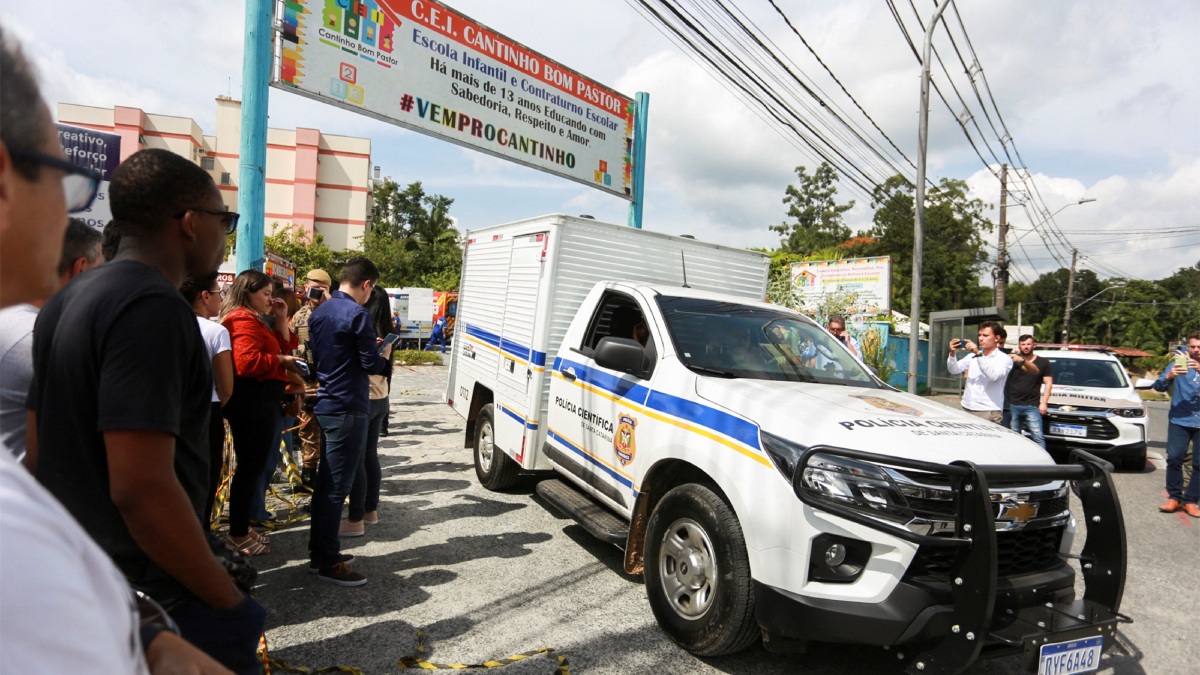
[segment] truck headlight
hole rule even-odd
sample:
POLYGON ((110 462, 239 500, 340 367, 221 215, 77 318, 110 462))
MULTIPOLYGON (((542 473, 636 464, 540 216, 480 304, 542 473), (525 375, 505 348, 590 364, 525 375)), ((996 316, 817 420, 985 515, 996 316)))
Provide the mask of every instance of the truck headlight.
POLYGON ((874 515, 905 523, 913 517, 899 488, 881 466, 848 458, 817 453, 811 456, 803 469, 802 488, 817 498, 829 500, 874 515))

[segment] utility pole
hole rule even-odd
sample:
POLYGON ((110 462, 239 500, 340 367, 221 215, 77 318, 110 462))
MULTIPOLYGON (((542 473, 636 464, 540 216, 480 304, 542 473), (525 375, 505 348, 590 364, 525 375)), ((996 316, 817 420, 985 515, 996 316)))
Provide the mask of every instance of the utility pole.
POLYGON ((995 282, 995 306, 1001 309, 1005 309, 1008 276, 1007 245, 1006 199, 1007 195, 1007 164, 1003 164, 1000 179, 1001 183, 999 213, 999 234, 996 277, 995 282))
MULTIPOLYGON (((924 38, 920 91, 917 167, 914 207, 915 213, 912 267, 910 327, 908 364, 907 392, 918 395, 919 334, 920 330, 922 277, 926 170, 926 159, 928 140, 928 124, 931 46, 932 36, 938 21, 952 0, 939 0, 927 28, 924 38)), ((930 347, 930 358, 933 354, 932 341, 930 347)))
POLYGON ((1064 345, 1069 345, 1069 338, 1070 320, 1072 308, 1074 284, 1078 252, 1077 249, 1072 249, 1072 261, 1068 281, 1068 285, 1064 315, 1062 337, 1064 345))

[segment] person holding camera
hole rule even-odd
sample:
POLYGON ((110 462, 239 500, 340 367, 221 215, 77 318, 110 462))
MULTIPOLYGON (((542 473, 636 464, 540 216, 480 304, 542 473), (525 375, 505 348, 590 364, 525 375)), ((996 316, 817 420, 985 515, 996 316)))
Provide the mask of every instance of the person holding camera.
POLYGON ((234 393, 222 411, 229 424, 238 465, 230 487, 228 545, 250 557, 270 552, 268 537, 249 529, 253 495, 268 457, 279 445, 276 427, 278 412, 288 380, 288 372, 302 372, 296 358, 289 353, 297 347, 297 340, 287 325, 287 304, 274 296, 271 278, 256 270, 244 270, 234 281, 222 306, 221 322, 230 333, 235 371, 234 393), (269 313, 274 314, 276 330, 272 331, 262 316, 269 313))
POLYGON ((861 361, 861 349, 857 340, 846 331, 846 323, 844 317, 837 315, 832 315, 827 322, 827 330, 848 349, 855 358, 861 361))
POLYGON ((1200 518, 1200 453, 1196 450, 1200 437, 1200 357, 1200 330, 1187 335, 1186 352, 1178 354, 1152 386, 1158 392, 1170 392, 1170 406, 1168 414, 1166 485, 1168 500, 1158 509, 1166 514, 1182 509, 1192 518, 1200 518), (1185 491, 1183 483, 1183 461, 1190 443, 1192 450, 1191 479, 1185 491))
POLYGON ((1014 364, 1013 360, 999 348, 1006 340, 1006 330, 996 321, 984 321, 979 327, 977 336, 978 342, 956 338, 950 340, 947 368, 951 375, 966 374, 966 383, 961 401, 962 409, 974 415, 998 424, 1002 422, 1005 384, 1014 364), (964 350, 969 353, 961 359, 955 358, 958 350, 964 350))
MULTIPOLYGON (((320 430, 313 413, 317 389, 315 375, 311 374, 304 378, 306 382, 305 398, 300 413, 297 417, 300 428, 298 432, 301 448, 301 478, 303 486, 310 490, 314 487, 320 455, 320 430)), ((306 273, 306 281, 301 294, 304 303, 294 315, 291 321, 291 327, 299 342, 295 355, 308 363, 312 363, 309 339, 309 322, 313 311, 328 299, 332 281, 328 273, 322 269, 314 268, 306 273)))

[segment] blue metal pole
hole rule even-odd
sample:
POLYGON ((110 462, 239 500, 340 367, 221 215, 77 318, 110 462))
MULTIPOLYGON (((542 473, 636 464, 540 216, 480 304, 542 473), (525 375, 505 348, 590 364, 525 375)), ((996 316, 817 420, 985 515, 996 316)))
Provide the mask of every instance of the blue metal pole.
POLYGON ((629 205, 629 226, 634 228, 641 229, 644 198, 644 176, 648 118, 649 93, 639 91, 636 95, 636 103, 633 157, 633 170, 632 174, 633 182, 634 199, 629 205))
POLYGON ((265 174, 268 98, 273 49, 272 0, 246 0, 241 120, 239 180, 238 185, 238 211, 241 215, 238 227, 235 264, 239 272, 249 269, 262 269, 264 264, 265 174))

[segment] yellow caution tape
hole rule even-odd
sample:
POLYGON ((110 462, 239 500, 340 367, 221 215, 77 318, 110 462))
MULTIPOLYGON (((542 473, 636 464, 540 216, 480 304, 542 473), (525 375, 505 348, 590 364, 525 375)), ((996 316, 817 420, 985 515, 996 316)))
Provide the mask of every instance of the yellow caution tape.
POLYGON ((266 639, 264 633, 260 638, 257 654, 263 664, 263 675, 270 675, 274 672, 295 672, 307 674, 336 673, 334 672, 348 673, 352 675, 364 675, 362 670, 356 667, 348 666, 330 666, 315 669, 301 666, 295 666, 269 656, 266 639))
POLYGON ((555 654, 554 648, 546 647, 517 654, 501 659, 490 660, 477 664, 449 663, 435 663, 423 660, 425 653, 425 637, 423 631, 418 630, 417 635, 418 642, 416 654, 407 656, 401 659, 397 665, 398 669, 424 669, 428 670, 451 669, 459 670, 466 669, 497 668, 535 656, 545 654, 556 660, 557 666, 555 671, 556 675, 570 675, 569 662, 565 656, 555 654))

